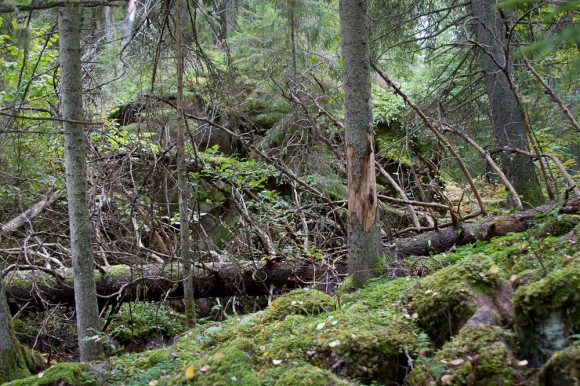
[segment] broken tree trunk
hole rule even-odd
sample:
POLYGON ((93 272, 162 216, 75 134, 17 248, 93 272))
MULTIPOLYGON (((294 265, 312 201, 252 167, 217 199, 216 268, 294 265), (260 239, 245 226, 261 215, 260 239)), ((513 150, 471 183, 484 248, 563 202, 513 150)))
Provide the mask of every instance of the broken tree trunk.
MULTIPOLYGON (((333 267, 323 264, 313 259, 275 259, 258 261, 212 263, 196 266, 193 285, 198 298, 240 295, 259 295, 270 294, 274 288, 279 291, 308 285, 323 286, 325 277, 346 274, 346 262, 340 262, 333 267)), ((181 266, 176 263, 163 266, 155 265, 132 267, 121 265, 104 267, 95 274, 100 303, 135 300, 139 293, 139 300, 157 300, 165 298, 180 298, 183 293, 181 266)), ((491 218, 480 224, 465 224, 462 230, 450 228, 429 232, 397 241, 387 248, 393 256, 400 259, 412 255, 425 255, 447 251, 453 247, 478 241, 484 241, 513 232, 521 232, 530 228, 537 213, 547 212, 555 208, 555 204, 521 212, 515 215, 491 218)), ((68 269, 51 271, 45 268, 30 270, 11 271, 9 266, 4 278, 9 302, 14 308, 27 304, 31 307, 46 308, 56 304, 73 305, 74 301, 72 282, 72 270, 68 269)), ((580 213, 580 197, 568 201, 560 210, 561 213, 580 213)))

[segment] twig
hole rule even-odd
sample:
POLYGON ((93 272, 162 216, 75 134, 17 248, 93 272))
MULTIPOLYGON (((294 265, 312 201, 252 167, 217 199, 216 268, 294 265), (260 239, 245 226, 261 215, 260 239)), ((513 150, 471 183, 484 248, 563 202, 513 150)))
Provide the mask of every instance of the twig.
POLYGON ((458 153, 449 142, 434 126, 422 110, 417 106, 392 82, 388 76, 381 71, 374 63, 370 63, 372 67, 377 73, 405 102, 408 105, 420 116, 426 125, 432 132, 444 145, 453 156, 459 165, 465 176, 475 196, 479 206, 481 214, 486 214, 486 208, 471 176, 467 168, 458 153))

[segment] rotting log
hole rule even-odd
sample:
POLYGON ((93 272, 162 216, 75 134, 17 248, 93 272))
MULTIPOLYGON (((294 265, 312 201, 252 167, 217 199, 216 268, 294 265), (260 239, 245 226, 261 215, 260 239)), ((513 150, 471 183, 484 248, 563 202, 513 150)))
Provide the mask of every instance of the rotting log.
MULTIPOLYGON (((315 278, 320 278, 329 272, 329 267, 316 265, 310 260, 287 259, 289 260, 269 260, 253 262, 223 263, 211 263, 195 267, 193 277, 195 298, 231 296, 243 294, 250 295, 270 294, 273 288, 279 290, 290 289, 315 283, 315 278)), ((183 297, 182 268, 179 263, 164 265, 147 265, 139 267, 131 267, 124 265, 119 265, 104 267, 95 272, 97 290, 101 304, 133 300, 156 300, 168 298, 179 298, 183 297)), ((23 270, 7 272, 4 278, 8 294, 8 302, 13 306, 27 304, 31 307, 43 309, 58 305, 74 305, 74 298, 72 282, 72 269, 55 270, 50 273, 45 270, 23 270)), ((338 265, 339 271, 346 271, 344 266, 338 265)))
MULTIPOLYGON (((558 204, 548 204, 540 207, 519 212, 513 215, 489 218, 481 223, 465 223, 460 229, 451 227, 419 234, 415 236, 398 240, 390 248, 391 257, 398 258, 413 255, 422 256, 445 252, 456 246, 460 246, 478 241, 490 241, 493 237, 502 236, 511 233, 523 232, 530 227, 537 214, 548 212, 556 208, 558 204)), ((580 199, 571 199, 559 211, 563 213, 576 213, 580 211, 580 199)))
MULTIPOLYGON (((263 295, 309 285, 323 286, 326 277, 346 274, 346 261, 340 261, 332 267, 314 259, 273 259, 252 262, 227 262, 196 265, 194 272, 194 289, 196 298, 229 296, 236 295, 263 295)), ((168 298, 181 298, 183 291, 181 280, 182 271, 179 263, 164 265, 147 265, 139 267, 120 265, 104 267, 95 272, 100 304, 134 300, 156 300, 168 298)), ((509 216, 491 218, 480 224, 465 224, 462 230, 450 228, 429 232, 399 240, 387 248, 391 255, 399 259, 412 255, 424 255, 447 251, 455 246, 486 240, 513 232, 521 232, 530 228, 537 213, 545 213, 556 208, 555 203, 509 216)), ((74 305, 71 268, 51 271, 44 268, 35 270, 6 271, 4 279, 8 294, 8 301, 14 309, 26 304, 30 307, 44 309, 57 304, 74 305)), ((559 209, 560 213, 580 213, 580 197, 570 200, 559 209)))

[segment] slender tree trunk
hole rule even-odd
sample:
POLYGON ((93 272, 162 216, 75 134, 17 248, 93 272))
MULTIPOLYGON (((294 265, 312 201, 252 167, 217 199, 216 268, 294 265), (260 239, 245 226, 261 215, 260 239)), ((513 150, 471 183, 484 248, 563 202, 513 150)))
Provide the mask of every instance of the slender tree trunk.
MULTIPOLYGON (((523 109, 512 87, 513 83, 510 78, 513 73, 505 50, 507 42, 504 36, 504 28, 499 14, 494 8, 495 0, 472 0, 471 3, 473 16, 478 20, 477 29, 478 43, 482 46, 481 59, 482 67, 485 73, 487 93, 491 107, 493 130, 500 146, 505 147, 513 147, 528 151, 529 145, 527 135, 527 125, 523 109)), ((505 153, 502 160, 502 169, 525 204, 535 206, 544 200, 533 162, 530 158, 524 155, 512 155, 505 153)))
POLYGON ((123 24, 122 36, 123 44, 127 44, 131 38, 133 30, 133 26, 136 14, 136 0, 129 0, 126 15, 123 24))
POLYGON ((183 55, 182 30, 182 0, 177 0, 176 37, 176 42, 177 50, 176 55, 177 59, 177 87, 176 104, 178 129, 177 136, 177 165, 179 200, 180 224, 180 248, 183 267, 184 295, 186 323, 190 327, 196 324, 193 278, 189 231, 189 190, 187 178, 187 168, 185 164, 185 123, 183 93, 183 64, 184 60, 183 55))
POLYGON ((104 33, 105 43, 109 43, 112 42, 113 38, 112 32, 111 11, 111 7, 109 6, 105 6, 104 9, 104 33))
POLYGON ((86 194, 87 190, 86 177, 86 153, 84 131, 84 126, 73 121, 81 121, 83 117, 80 34, 80 8, 77 4, 59 9, 59 43, 61 74, 61 98, 64 134, 65 140, 64 148, 72 259, 79 348, 81 361, 88 361, 94 359, 102 352, 102 348, 96 339, 91 338, 100 331, 100 323, 95 282, 93 272, 95 267, 91 245, 91 229, 86 194))
POLYGON ((354 279, 353 286, 362 285, 376 274, 380 257, 381 246, 376 187, 373 132, 372 127, 371 89, 369 53, 369 43, 367 27, 367 11, 368 5, 366 0, 341 0, 339 4, 340 14, 341 45, 342 49, 345 103, 345 124, 348 179, 348 204, 349 214, 348 247, 348 265, 349 275, 354 279))
POLYGON ((289 0, 288 7, 289 5, 289 17, 290 39, 291 46, 292 64, 292 75, 296 80, 297 76, 297 60, 296 37, 296 30, 295 9, 296 7, 295 0, 289 0))
MULTIPOLYGON (((26 356, 24 349, 17 340, 12 323, 5 292, 4 283, 0 276, 0 384, 19 378, 25 377, 30 375, 27 365, 26 356)), ((0 272, 2 272, 2 267, 0 267, 0 272)))

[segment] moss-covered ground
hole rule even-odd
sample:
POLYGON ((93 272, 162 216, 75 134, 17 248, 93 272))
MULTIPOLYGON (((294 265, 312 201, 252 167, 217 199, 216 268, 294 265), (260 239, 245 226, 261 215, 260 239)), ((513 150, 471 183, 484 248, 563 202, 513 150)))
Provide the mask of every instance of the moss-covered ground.
MULTIPOLYGON (((72 363, 63 363, 45 371, 42 377, 36 376, 17 381, 12 384, 179 385, 341 385, 358 384, 391 385, 472 385, 551 384, 549 379, 558 379, 578 385, 578 359, 580 254, 571 230, 580 233, 580 217, 553 214, 537 219, 537 224, 528 231, 458 248, 456 251, 421 259, 421 264, 432 273, 424 277, 382 277, 353 293, 339 292, 332 296, 313 289, 296 290, 279 297, 265 310, 252 314, 231 317, 221 322, 205 321, 178 337, 172 344, 160 349, 120 355, 85 366, 72 363), (510 288, 512 316, 501 314, 497 306, 498 289, 506 287, 510 288), (542 347, 544 359, 535 354, 528 342, 542 338, 549 339, 552 345, 542 347), (473 322, 474 315, 487 307, 494 319, 482 323, 473 322)), ((418 261, 410 257, 409 264, 418 261)))

